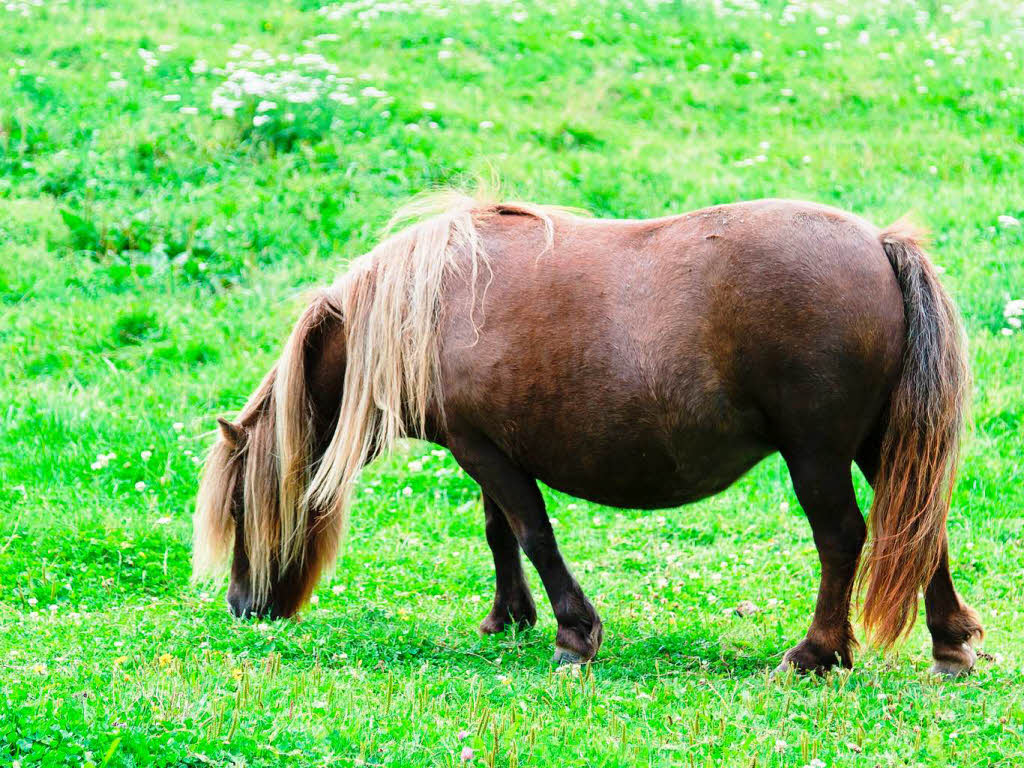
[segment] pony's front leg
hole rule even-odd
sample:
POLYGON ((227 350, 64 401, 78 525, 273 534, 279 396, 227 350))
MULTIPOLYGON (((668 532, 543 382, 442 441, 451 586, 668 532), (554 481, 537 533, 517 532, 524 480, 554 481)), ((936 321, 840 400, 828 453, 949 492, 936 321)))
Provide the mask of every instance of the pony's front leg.
POLYGON ((851 596, 857 565, 866 536, 866 526, 857 504, 850 474, 850 461, 814 455, 787 459, 796 494, 810 522, 821 565, 821 577, 814 617, 805 639, 786 653, 775 673, 794 667, 799 671, 825 672, 838 663, 847 668, 852 667, 852 651, 855 641, 849 619, 851 596))
POLYGON ((501 632, 508 626, 513 624, 522 629, 533 626, 536 622, 536 609, 522 567, 519 544, 504 514, 494 500, 485 494, 483 498, 484 505, 486 538, 492 553, 495 569, 495 597, 491 611, 480 626, 480 631, 485 634, 493 634, 501 632))
POLYGON ((448 445, 455 459, 480 485, 484 492, 503 513, 517 541, 540 575, 558 623, 556 641, 555 660, 560 663, 577 663, 593 659, 602 640, 602 624, 595 610, 568 569, 559 551, 536 481, 517 466, 486 438, 449 435, 448 445))

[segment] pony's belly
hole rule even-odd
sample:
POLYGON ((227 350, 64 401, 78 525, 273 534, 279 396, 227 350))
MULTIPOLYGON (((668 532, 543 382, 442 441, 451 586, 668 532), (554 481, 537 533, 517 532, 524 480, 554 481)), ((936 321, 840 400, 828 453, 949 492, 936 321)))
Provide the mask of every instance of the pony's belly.
POLYGON ((654 509, 674 507, 693 502, 723 491, 764 458, 774 452, 774 448, 758 441, 734 439, 711 445, 698 441, 693 442, 694 450, 681 452, 672 450, 667 446, 646 444, 641 451, 592 448, 587 456, 559 456, 540 466, 528 460, 521 462, 530 467, 537 478, 550 487, 588 501, 605 505, 626 508, 654 509))

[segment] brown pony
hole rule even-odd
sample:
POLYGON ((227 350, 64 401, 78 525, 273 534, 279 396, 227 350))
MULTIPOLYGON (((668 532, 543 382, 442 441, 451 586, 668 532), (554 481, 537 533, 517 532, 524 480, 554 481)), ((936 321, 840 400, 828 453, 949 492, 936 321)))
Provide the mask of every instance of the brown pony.
POLYGON ((861 569, 864 623, 876 642, 889 647, 909 629, 916 615, 919 589, 923 589, 937 672, 953 675, 971 670, 976 657, 969 642, 983 633, 976 614, 954 592, 947 556, 946 522, 969 386, 960 322, 914 232, 900 223, 881 231, 851 214, 815 204, 765 199, 653 220, 593 220, 534 204, 486 202, 451 193, 439 212, 385 240, 313 299, 294 329, 280 358, 234 423, 219 419, 222 433, 207 462, 195 516, 195 569, 199 575, 213 573, 233 549, 228 601, 234 615, 291 616, 306 602, 344 532, 352 489, 362 466, 406 436, 444 445, 482 488, 486 533, 496 568, 496 595, 482 632, 535 624, 536 613, 520 560, 521 549, 538 571, 558 621, 555 660, 575 663, 593 658, 602 640, 602 623, 559 552, 537 482, 601 504, 648 509, 678 506, 722 491, 763 458, 781 451, 812 529, 822 568, 815 614, 806 638, 786 653, 781 666, 820 671, 852 663, 851 595, 867 533, 850 478, 855 461, 876 491, 870 515, 872 544, 861 569))

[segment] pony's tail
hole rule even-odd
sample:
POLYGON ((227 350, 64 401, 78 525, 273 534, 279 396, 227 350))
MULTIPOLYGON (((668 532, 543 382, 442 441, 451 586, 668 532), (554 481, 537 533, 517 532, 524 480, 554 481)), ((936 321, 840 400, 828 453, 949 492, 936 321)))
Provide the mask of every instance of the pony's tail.
POLYGON ((865 594, 862 619, 871 637, 884 648, 892 645, 908 630, 916 616, 919 590, 927 584, 939 564, 945 544, 946 525, 970 386, 963 331, 956 308, 940 284, 935 269, 920 247, 921 235, 900 221, 879 233, 880 241, 895 273, 903 297, 906 325, 906 338, 902 372, 891 397, 870 516, 873 544, 860 575, 865 594))

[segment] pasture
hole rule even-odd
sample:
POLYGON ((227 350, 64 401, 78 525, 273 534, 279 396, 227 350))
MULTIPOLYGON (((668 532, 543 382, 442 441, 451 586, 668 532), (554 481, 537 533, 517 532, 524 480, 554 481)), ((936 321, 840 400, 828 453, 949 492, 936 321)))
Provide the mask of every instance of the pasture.
MULTIPOLYGON (((314 2, 9 0, 0 14, 0 766, 324 765, 659 766, 1020 765, 1024 758, 1024 524, 1024 332, 1024 78, 1024 10, 1015 2, 695 0, 691 2, 314 2), (365 471, 338 564, 296 622, 237 621, 226 612, 223 584, 190 585, 191 518, 200 466, 219 415, 236 413, 276 358, 309 288, 329 282, 375 240, 394 209, 422 189, 500 176, 508 197, 577 206, 607 217, 651 217, 755 197, 795 197, 836 205, 884 226, 908 211, 933 233, 930 251, 965 318, 974 373, 973 418, 949 522, 953 578, 988 630, 974 675, 950 682, 928 676, 931 643, 922 616, 899 651, 883 655, 862 643, 852 672, 769 680, 768 672, 807 629, 818 581, 818 557, 781 458, 768 458, 726 493, 689 507, 652 513, 604 508, 544 490, 561 549, 605 623, 605 643, 592 666, 559 671, 550 663, 555 624, 535 572, 527 565, 540 619, 533 631, 481 638, 476 632, 494 593, 478 488, 442 449, 416 441, 365 471)), ((871 490, 858 474, 858 497, 866 510, 871 490)))

